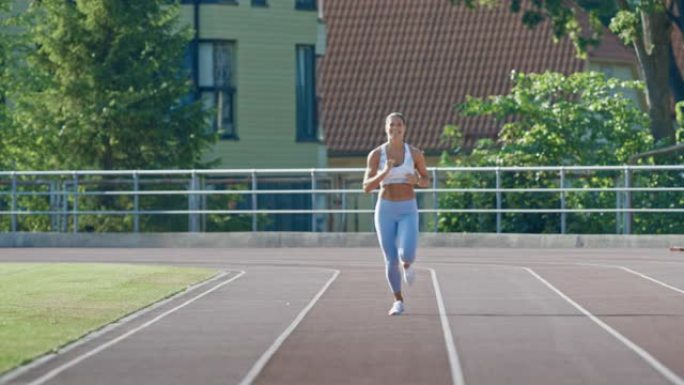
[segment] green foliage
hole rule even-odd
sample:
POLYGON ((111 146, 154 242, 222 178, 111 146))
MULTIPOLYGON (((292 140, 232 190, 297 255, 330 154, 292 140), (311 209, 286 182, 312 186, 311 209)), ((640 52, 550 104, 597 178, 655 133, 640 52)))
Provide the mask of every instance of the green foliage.
MULTIPOLYGON (((252 219, 251 215, 208 214, 206 220, 206 231, 213 231, 228 232, 233 231, 252 231, 252 219)), ((239 209, 239 205, 246 202, 249 199, 244 195, 212 195, 207 197, 206 202, 206 208, 209 210, 234 210, 239 209)), ((236 184, 226 184, 216 183, 214 188, 225 190, 245 190, 250 189, 246 183, 236 184)), ((268 217, 261 213, 259 217, 261 223, 268 217)))
MULTIPOLYGON (((648 117, 629 99, 623 96, 622 90, 642 87, 641 83, 607 79, 602 73, 574 73, 568 76, 556 73, 528 74, 512 73, 514 85, 509 94, 484 98, 471 98, 457 107, 461 114, 467 116, 488 116, 501 125, 498 141, 480 140, 469 155, 443 156, 442 165, 463 166, 503 166, 624 165, 631 155, 649 150, 653 146, 648 117)), ((556 233, 560 231, 560 214, 519 214, 504 214, 502 230, 512 232, 556 233)), ((440 216, 439 226, 442 231, 495 231, 495 214, 449 214, 440 216)), ((500 184, 505 188, 559 188, 560 182, 557 172, 502 172, 500 184)), ((568 214, 568 233, 599 233, 614 232, 617 225, 615 214, 568 214)), ((511 209, 540 208, 560 208, 559 193, 511 193, 503 194, 502 207, 511 209)), ((589 174, 567 174, 564 187, 588 188, 621 187, 624 180, 620 172, 596 172, 589 174)), ((497 208, 494 193, 450 193, 440 200, 441 207, 471 209, 497 208)), ((566 208, 615 208, 618 197, 615 193, 598 192, 573 192, 566 195, 566 208)), ((635 232, 675 231, 684 232, 680 218, 656 216, 635 216, 635 232)), ((454 173, 448 177, 447 188, 496 188, 494 174, 454 173)), ((656 207, 660 204, 679 204, 680 198, 661 193, 657 195, 634 194, 632 207, 656 207)), ((634 177, 634 186, 676 186, 677 175, 638 175, 634 177)), ((443 135, 448 138, 461 135, 451 126, 443 135)))
POLYGON ((610 26, 610 30, 614 33, 627 45, 632 43, 638 36, 639 20, 635 11, 620 10, 611 21, 610 26))
POLYGON ((23 89, 11 97, 16 103, 14 115, 17 126, 16 138, 31 138, 22 142, 22 162, 17 168, 115 169, 195 167, 201 165, 202 150, 212 143, 214 136, 205 131, 205 120, 199 102, 183 104, 182 100, 189 92, 188 75, 181 70, 183 52, 190 39, 189 29, 178 29, 178 6, 161 6, 166 1, 158 0, 131 2, 119 0, 81 0, 73 2, 58 0, 45 0, 34 4, 28 13, 32 19, 28 33, 30 41, 38 48, 27 56, 28 74, 23 89))
MULTIPOLYGON (((661 105, 663 100, 670 99, 668 77, 659 76, 658 63, 668 59, 664 49, 655 49, 655 42, 659 42, 665 46, 671 45, 671 33, 669 28, 663 28, 663 23, 676 24, 675 16, 666 17, 666 2, 662 0, 578 0, 570 2, 560 0, 538 1, 506 0, 451 0, 456 5, 463 4, 471 9, 480 6, 492 7, 509 3, 511 11, 517 13, 522 12, 522 22, 531 29, 545 20, 550 23, 555 41, 567 36, 573 43, 579 57, 586 58, 588 48, 600 44, 604 26, 609 25, 612 32, 618 35, 625 44, 635 47, 640 56, 638 64, 650 91, 645 94, 649 106, 661 105), (587 15, 586 22, 581 22, 584 18, 581 14, 587 15)), ((670 144, 674 139, 674 127, 670 124, 671 118, 669 108, 652 108, 648 109, 651 122, 651 131, 658 140, 670 144)), ((676 29, 681 35, 681 29, 676 29)), ((674 6, 672 1, 669 6, 674 6)))
POLYGON ((11 16, 10 0, 0 0, 0 151, 3 155, 0 159, 0 169, 6 169, 12 165, 11 159, 8 155, 8 147, 9 141, 8 134, 11 130, 11 122, 8 114, 7 101, 7 96, 12 87, 12 81, 11 70, 16 64, 12 53, 19 40, 16 36, 13 36, 12 28, 17 19, 11 16))
MULTIPOLYGON (((191 91, 189 74, 183 68, 183 56, 192 36, 191 30, 179 24, 179 5, 169 5, 167 0, 128 1, 120 0, 45 0, 31 3, 29 10, 6 21, 15 25, 10 58, 15 61, 2 74, 7 80, 5 89, 12 106, 1 120, 0 144, 6 163, 0 166, 16 170, 67 169, 145 169, 204 168, 210 164, 202 161, 203 152, 216 140, 216 135, 208 131, 206 115, 199 101, 187 101, 191 91)), ((79 229, 89 231, 130 231, 132 224, 131 216, 109 216, 85 215, 79 218, 79 229)), ((79 210, 132 210, 131 197, 90 196, 79 199, 79 210)), ((20 228, 30 230, 49 230, 51 226, 47 217, 21 217, 20 228)), ((47 197, 28 197, 19 202, 20 209, 47 210, 47 197)), ((103 191, 114 187, 92 180, 89 189, 103 191)), ((152 206, 170 203, 168 197, 152 196, 152 206)))
POLYGON ((684 101, 678 101, 675 106, 676 120, 680 128, 678 131, 678 135, 677 136, 678 138, 677 142, 681 142, 683 140, 680 140, 681 128, 684 127, 684 101))
MULTIPOLYGON (((493 96, 484 99, 472 98, 457 108, 465 116, 489 115, 501 124, 499 148, 487 159, 493 165, 545 164, 564 165, 604 165, 625 163, 630 155, 648 149, 653 141, 647 129, 648 117, 628 99, 623 96, 622 90, 643 87, 639 82, 605 79, 604 74, 593 72, 572 74, 566 77, 560 73, 548 73, 541 74, 511 74, 514 85, 509 95, 493 96)), ((482 150, 476 149, 475 153, 489 150, 491 145, 482 150)))

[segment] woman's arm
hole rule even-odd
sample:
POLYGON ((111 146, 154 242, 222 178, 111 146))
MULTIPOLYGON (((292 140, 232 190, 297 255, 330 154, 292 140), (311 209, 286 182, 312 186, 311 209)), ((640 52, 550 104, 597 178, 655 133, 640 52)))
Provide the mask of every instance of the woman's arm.
POLYGON ((364 192, 368 193, 378 188, 381 182, 388 174, 394 162, 393 159, 388 159, 383 169, 378 174, 379 160, 379 151, 375 150, 368 155, 367 162, 367 166, 364 177, 363 186, 364 192))
POLYGON ((409 183, 413 185, 417 185, 418 187, 425 188, 429 186, 430 180, 426 165, 425 159, 422 151, 416 149, 412 149, 412 154, 414 161, 416 169, 416 174, 409 174, 407 177, 409 183))

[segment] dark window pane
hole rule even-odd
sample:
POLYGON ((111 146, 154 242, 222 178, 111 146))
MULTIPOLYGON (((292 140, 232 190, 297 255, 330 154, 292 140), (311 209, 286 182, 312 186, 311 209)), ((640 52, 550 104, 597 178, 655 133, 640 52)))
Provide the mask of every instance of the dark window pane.
POLYGON ((296 88, 297 118, 297 140, 309 141, 313 140, 317 140, 317 116, 316 112, 317 108, 315 86, 315 57, 314 46, 308 45, 297 46, 296 61, 296 88))
POLYGON ((235 116, 234 59, 235 48, 234 43, 229 41, 200 41, 198 53, 199 57, 198 82, 204 108, 213 111, 212 121, 207 124, 213 131, 218 133, 223 138, 237 139, 235 116))
POLYGON ((213 132, 217 132, 221 138, 237 138, 234 121, 234 93, 230 90, 214 90, 201 92, 204 109, 213 111, 213 115, 208 125, 213 132))
POLYGON ((217 130, 221 137, 235 137, 234 116, 234 103, 232 91, 222 90, 216 93, 218 99, 217 104, 219 111, 217 111, 217 117, 218 125, 217 130))
POLYGON ((316 10, 317 8, 316 4, 316 0, 295 0, 295 7, 296 9, 309 10, 316 10))

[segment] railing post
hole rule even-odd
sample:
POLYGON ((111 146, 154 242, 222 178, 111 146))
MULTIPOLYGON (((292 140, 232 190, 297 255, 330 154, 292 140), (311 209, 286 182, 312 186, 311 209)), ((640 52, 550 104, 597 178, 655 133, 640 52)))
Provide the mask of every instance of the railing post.
POLYGON ((561 234, 566 234, 566 215, 565 208, 566 210, 565 189, 565 172, 564 167, 560 167, 560 187, 561 189, 560 194, 561 216, 561 234))
POLYGON ((434 211, 433 215, 434 227, 434 232, 437 233, 438 231, 438 226, 439 214, 437 210, 439 209, 438 195, 436 191, 437 187, 437 173, 435 167, 432 170, 432 178, 433 200, 433 207, 434 211))
POLYGON ((11 231, 16 233, 17 229, 17 213, 16 215, 17 207, 17 181, 16 172, 12 172, 12 179, 11 183, 12 187, 11 196, 11 209, 13 213, 11 215, 11 231))
POLYGON ((133 171, 133 186, 135 194, 134 195, 134 214, 133 230, 136 234, 140 231, 139 224, 139 193, 138 195, 139 189, 139 176, 137 171, 133 171))
POLYGON ((252 231, 255 232, 257 231, 257 214, 253 211, 257 209, 257 197, 256 193, 257 187, 257 179, 256 170, 253 169, 251 173, 251 179, 252 201, 252 211, 253 209, 252 218, 252 231))
MULTIPOLYGON (((347 194, 343 191, 341 195, 341 207, 342 211, 340 223, 340 227, 342 232, 347 232, 347 215, 346 210, 347 212, 347 194)), ((340 186, 342 190, 346 190, 347 188, 346 177, 345 179, 344 174, 340 179, 340 186)))
POLYGON ((62 210, 61 223, 61 227, 60 231, 66 233, 68 232, 68 219, 69 213, 68 200, 69 196, 68 185, 68 180, 63 180, 62 183, 62 210))
POLYGON ((190 213, 189 214, 189 232, 198 232, 199 223, 197 211, 198 209, 197 201, 198 203, 198 195, 194 192, 198 190, 198 179, 195 169, 191 173, 191 178, 190 189, 188 199, 190 213))
MULTIPOLYGON (((310 173, 311 175, 311 209, 314 210, 316 209, 316 196, 314 192, 316 188, 316 180, 315 169, 311 169, 310 173)), ((316 214, 312 212, 311 217, 311 229, 312 233, 317 231, 316 226, 316 214)))
MULTIPOLYGON (((199 196, 199 204, 200 210, 204 213, 200 214, 200 219, 199 228, 201 232, 207 232, 207 213, 206 215, 207 208, 207 204, 208 194, 204 193, 199 196)), ((200 178, 199 184, 200 190, 204 191, 208 191, 207 178, 200 178)))
POLYGON ((630 190, 631 186, 631 171, 629 165, 625 165, 624 173, 625 191, 625 200, 624 204, 625 208, 624 217, 624 234, 631 234, 632 220, 632 214, 630 210, 631 208, 631 195, 632 195, 630 190))
MULTIPOLYGON (((378 199, 380 199, 379 194, 379 190, 375 190, 371 191, 371 209, 375 210, 376 204, 377 206, 378 199)), ((372 213, 370 222, 373 224, 373 231, 375 231, 378 229, 375 229, 374 213, 372 213)), ((357 232, 358 230, 359 229, 357 225, 357 232)))
POLYGON ((73 223, 73 233, 78 233, 79 224, 78 211, 78 196, 79 182, 78 173, 74 171, 73 174, 73 203, 72 207, 73 223))
POLYGON ((502 200, 500 188, 501 188, 501 183, 500 168, 496 167, 495 173, 496 177, 496 206, 497 210, 496 215, 496 230, 497 234, 501 234, 501 216, 502 200))
POLYGON ((50 213, 50 231, 55 232, 59 231, 59 215, 55 213, 59 204, 59 196, 56 192, 58 188, 55 180, 49 180, 49 210, 54 213, 50 213))

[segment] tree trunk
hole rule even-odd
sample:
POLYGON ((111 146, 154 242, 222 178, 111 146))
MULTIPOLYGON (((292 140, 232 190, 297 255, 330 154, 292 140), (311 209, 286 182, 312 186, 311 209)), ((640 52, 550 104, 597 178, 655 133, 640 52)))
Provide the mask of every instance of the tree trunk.
POLYGON ((670 60, 669 53, 671 41, 670 29, 671 23, 664 11, 652 11, 648 12, 641 12, 642 34, 634 42, 638 58, 646 81, 648 110, 651 121, 651 130, 655 140, 667 139, 674 143, 675 135, 671 108, 672 100, 669 86, 670 68, 670 60))

